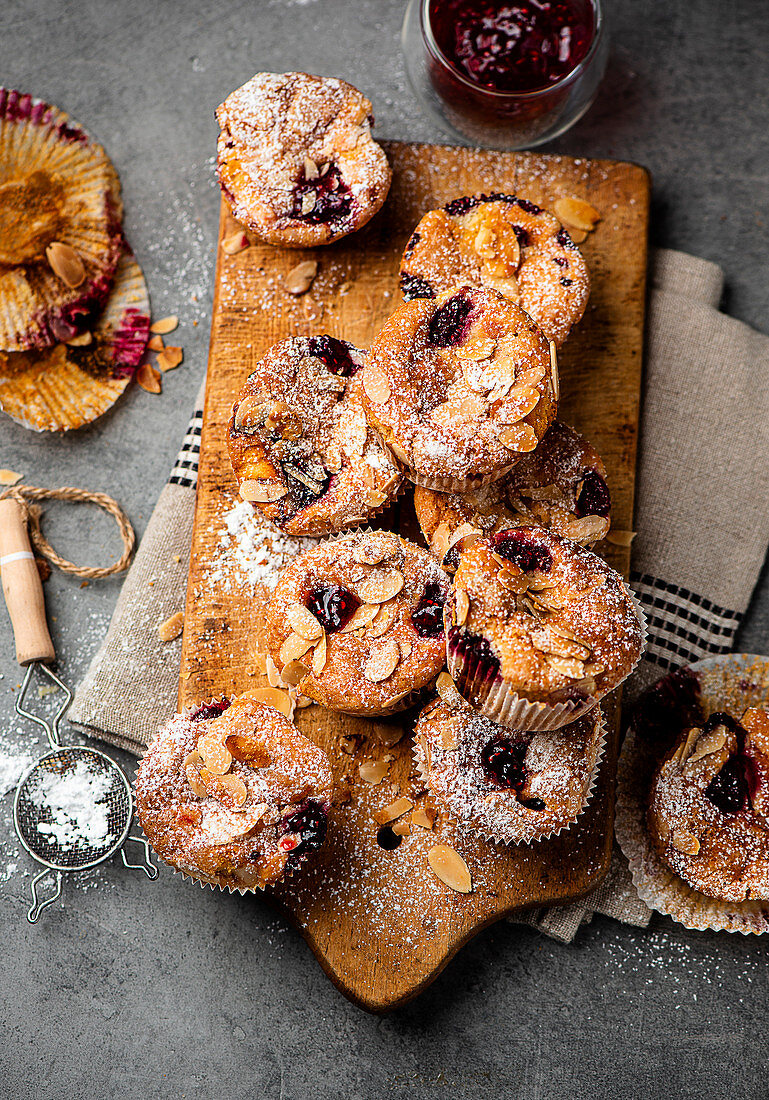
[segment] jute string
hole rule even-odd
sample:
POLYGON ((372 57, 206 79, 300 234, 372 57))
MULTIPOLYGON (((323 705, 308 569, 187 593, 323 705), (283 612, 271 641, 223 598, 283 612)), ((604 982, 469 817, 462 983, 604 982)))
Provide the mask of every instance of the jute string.
POLYGON ((62 571, 86 579, 102 578, 125 570, 129 564, 135 543, 135 533, 126 515, 114 499, 103 493, 94 493, 71 487, 64 487, 57 489, 46 489, 23 485, 18 485, 5 490, 0 496, 0 500, 10 498, 16 500, 24 513, 33 546, 39 554, 62 571), (48 499, 93 504, 102 509, 116 520, 123 543, 123 553, 118 561, 108 567, 92 567, 78 566, 59 555, 45 538, 41 530, 42 510, 35 502, 48 499))

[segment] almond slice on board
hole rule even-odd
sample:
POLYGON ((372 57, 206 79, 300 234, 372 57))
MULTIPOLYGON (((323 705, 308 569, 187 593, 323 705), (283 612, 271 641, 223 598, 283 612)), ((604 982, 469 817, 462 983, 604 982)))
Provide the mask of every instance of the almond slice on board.
POLYGON ((555 214, 568 227, 573 226, 578 229, 588 232, 592 231, 601 217, 599 212, 590 204, 582 200, 573 198, 561 198, 556 201, 553 208, 555 214))
POLYGON ((463 858, 452 848, 447 845, 438 844, 428 851, 428 861, 431 868, 436 877, 451 889, 460 893, 471 893, 473 888, 471 875, 468 867, 463 858))
POLYGON ((385 807, 381 810, 375 811, 372 816, 380 824, 386 824, 402 816, 410 811, 413 807, 413 802, 404 796, 401 796, 385 807))
POLYGON ((179 323, 177 315, 170 315, 151 324, 150 331, 155 334, 164 335, 176 329, 179 323))

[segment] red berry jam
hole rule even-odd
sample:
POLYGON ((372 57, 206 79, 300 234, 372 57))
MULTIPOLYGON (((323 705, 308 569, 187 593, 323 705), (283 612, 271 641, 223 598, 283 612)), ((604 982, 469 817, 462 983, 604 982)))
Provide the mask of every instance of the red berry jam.
POLYGON ((420 637, 438 637, 444 632, 443 614, 445 595, 438 582, 430 582, 426 587, 422 597, 418 605, 411 615, 412 622, 416 631, 420 637))
POLYGON ((549 572, 553 564, 553 559, 548 547, 539 542, 535 531, 526 528, 502 530, 491 537, 490 542, 493 549, 496 553, 515 564, 525 573, 536 572, 549 572))
POLYGON ((515 0, 511 2, 496 0, 430 0, 429 19, 435 40, 448 61, 467 79, 479 86, 498 92, 530 92, 545 88, 563 79, 587 56, 595 33, 595 21, 592 6, 585 0, 515 0))
POLYGON ((306 600, 306 606, 313 613, 323 626, 326 633, 334 633, 342 629, 349 621, 360 605, 360 600, 353 593, 339 585, 329 584, 315 588, 306 600))

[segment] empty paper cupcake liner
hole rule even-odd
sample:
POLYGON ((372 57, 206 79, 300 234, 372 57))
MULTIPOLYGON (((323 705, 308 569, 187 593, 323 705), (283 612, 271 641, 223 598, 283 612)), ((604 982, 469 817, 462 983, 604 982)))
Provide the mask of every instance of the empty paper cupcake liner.
POLYGON ((495 832, 477 825, 456 812, 449 801, 431 787, 426 760, 420 746, 415 739, 413 751, 417 769, 435 801, 459 827, 461 831, 477 836, 489 843, 498 843, 515 846, 527 846, 540 841, 554 838, 566 832, 580 819, 593 797, 606 746, 606 725, 603 713, 599 707, 597 713, 596 730, 590 744, 594 746, 595 756, 585 786, 582 802, 576 814, 551 822, 549 827, 534 819, 518 823, 510 820, 507 830, 501 827, 495 832))
MULTIPOLYGON (((732 902, 710 897, 694 889, 670 870, 656 851, 647 826, 648 793, 654 773, 660 761, 660 746, 646 742, 631 729, 626 737, 619 762, 615 830, 618 842, 628 862, 634 885, 640 898, 651 908, 694 930, 709 930, 759 934, 769 931, 769 901, 732 902)), ((732 707, 741 713, 749 706, 769 707, 769 659, 761 656, 732 654, 707 658, 688 667, 698 677, 706 712, 732 707)))

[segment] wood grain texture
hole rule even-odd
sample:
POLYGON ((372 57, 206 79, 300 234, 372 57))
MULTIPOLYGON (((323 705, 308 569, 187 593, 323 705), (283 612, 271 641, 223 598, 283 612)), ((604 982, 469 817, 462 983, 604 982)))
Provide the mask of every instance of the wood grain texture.
MULTIPOLYGON (((631 529, 641 377, 649 195, 649 174, 632 164, 393 143, 386 147, 395 171, 391 194, 382 211, 364 230, 326 249, 285 251, 258 245, 231 257, 219 252, 180 687, 181 705, 262 685, 253 668, 259 628, 259 600, 210 580, 223 516, 235 500, 236 486, 227 456, 225 434, 231 406, 245 378, 271 344, 289 335, 328 332, 365 348, 400 299, 397 289, 398 261, 409 234, 423 213, 459 195, 482 191, 516 192, 548 208, 562 195, 588 199, 602 214, 601 222, 582 247, 591 271, 592 291, 586 315, 559 355, 562 393, 559 416, 586 433, 604 459, 613 498, 615 528, 631 529), (282 279, 305 258, 317 258, 320 272, 310 293, 296 300, 282 290, 282 279)), ((383 1011, 405 1002, 426 986, 463 944, 484 926, 522 909, 575 899, 597 886, 607 872, 611 853, 617 742, 617 699, 606 708, 610 734, 595 796, 573 828, 538 845, 503 847, 456 835, 451 823, 438 821, 432 832, 416 827, 394 852, 378 847, 372 812, 414 787, 410 738, 387 750, 372 734, 371 722, 311 707, 297 713, 297 726, 329 753, 337 776, 353 777, 352 800, 333 810, 328 840, 319 857, 269 895, 303 933, 327 974, 346 996, 370 1011, 383 1011), (437 842, 451 843, 466 859, 473 877, 473 893, 461 896, 441 884, 429 869, 426 853, 437 842), (393 753, 388 779, 373 788, 358 778, 359 763, 393 753), (341 738, 351 739, 353 753, 342 751, 341 738)), ((414 538, 413 512, 408 496, 385 518, 414 538)), ((609 563, 626 573, 630 551, 603 543, 609 563)), ((221 237, 236 226, 223 206, 221 237)), ((410 732, 413 714, 388 720, 410 732)))

